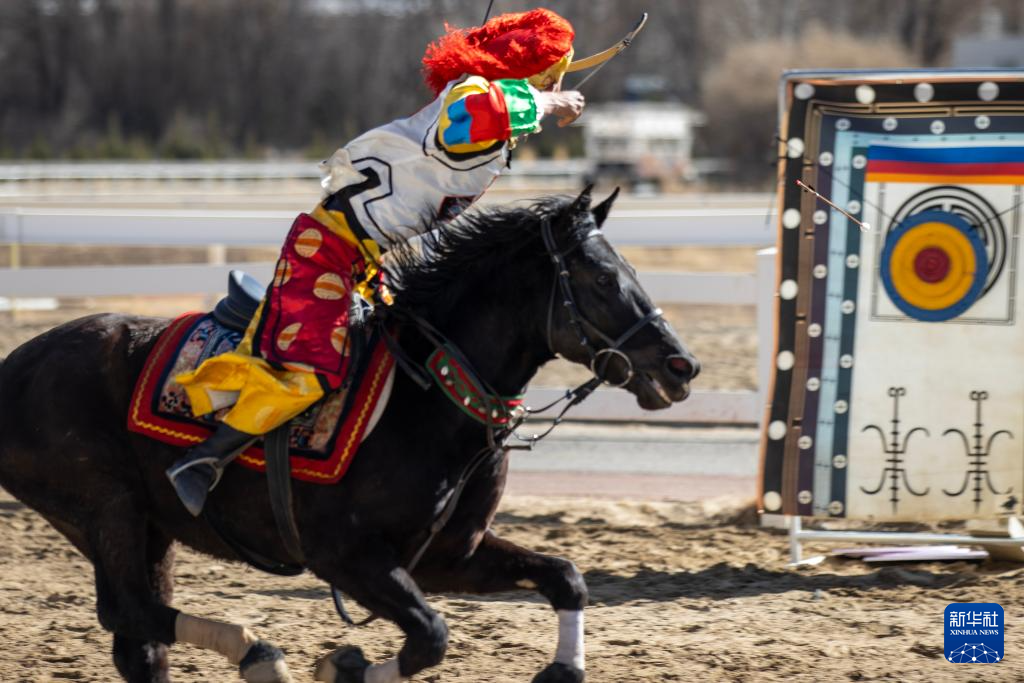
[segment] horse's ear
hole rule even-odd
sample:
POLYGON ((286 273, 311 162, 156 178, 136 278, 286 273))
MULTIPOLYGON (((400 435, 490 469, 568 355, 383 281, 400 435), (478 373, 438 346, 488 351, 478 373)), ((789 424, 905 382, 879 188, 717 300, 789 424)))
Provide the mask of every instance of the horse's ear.
POLYGON ((591 195, 594 185, 592 183, 587 185, 581 193, 573 202, 571 208, 575 212, 585 212, 590 209, 591 195))
POLYGON ((603 225, 609 213, 614 202, 619 194, 620 188, 616 187, 612 193, 607 198, 591 209, 595 222, 599 228, 603 225))

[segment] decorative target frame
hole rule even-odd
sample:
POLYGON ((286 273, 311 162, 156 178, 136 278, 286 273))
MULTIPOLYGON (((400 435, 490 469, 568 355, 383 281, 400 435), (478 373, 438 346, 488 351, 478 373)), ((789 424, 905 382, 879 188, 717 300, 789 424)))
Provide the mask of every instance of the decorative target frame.
POLYGON ((1024 71, 919 71, 887 72, 787 72, 780 83, 778 290, 776 348, 762 443, 761 507, 764 512, 792 515, 897 520, 963 519, 1019 514, 1024 496, 1024 337, 1018 269, 1024 255, 1021 231, 1024 193, 1024 71))

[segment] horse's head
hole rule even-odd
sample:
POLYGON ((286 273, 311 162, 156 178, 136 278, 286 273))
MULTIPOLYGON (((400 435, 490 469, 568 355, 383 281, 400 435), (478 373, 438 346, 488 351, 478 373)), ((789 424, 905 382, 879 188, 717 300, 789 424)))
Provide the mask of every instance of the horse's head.
POLYGON ((547 323, 548 342, 552 351, 571 361, 588 365, 598 377, 615 386, 622 386, 635 395, 640 406, 649 410, 667 408, 672 402, 683 401, 689 395, 689 383, 699 372, 700 364, 684 345, 640 285, 636 272, 603 235, 601 228, 619 191, 592 208, 589 186, 578 198, 543 221, 542 233, 556 273, 547 323))

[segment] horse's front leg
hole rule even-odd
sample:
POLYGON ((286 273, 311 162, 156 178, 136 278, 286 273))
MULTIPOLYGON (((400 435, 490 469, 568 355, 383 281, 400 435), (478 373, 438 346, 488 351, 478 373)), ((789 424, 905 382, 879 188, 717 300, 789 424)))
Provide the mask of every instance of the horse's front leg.
POLYGON ((584 680, 584 634, 583 609, 589 598, 583 577, 573 563, 567 560, 534 552, 502 539, 487 531, 475 551, 455 564, 426 563, 415 574, 418 582, 427 592, 458 592, 485 593, 521 589, 535 589, 549 600, 558 615, 559 632, 554 661, 533 679, 533 683, 579 683, 584 680))
POLYGON ((353 553, 339 566, 345 569, 341 572, 314 570, 318 575, 343 591, 364 607, 379 617, 393 622, 405 633, 406 640, 397 657, 381 664, 370 665, 357 647, 343 647, 322 660, 317 667, 314 679, 331 683, 402 683, 421 670, 440 664, 447 648, 448 630, 442 617, 428 605, 413 579, 390 555, 378 552, 353 553))

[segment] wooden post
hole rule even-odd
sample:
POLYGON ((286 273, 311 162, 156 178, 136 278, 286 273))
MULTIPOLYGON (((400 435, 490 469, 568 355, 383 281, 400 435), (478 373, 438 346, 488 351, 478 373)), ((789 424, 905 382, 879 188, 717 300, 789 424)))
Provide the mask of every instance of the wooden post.
MULTIPOLYGON (((227 261, 226 257, 227 253, 226 245, 222 244, 212 244, 207 246, 207 263, 211 265, 224 265, 227 261)), ((205 304, 205 310, 212 310, 216 305, 222 293, 215 293, 206 295, 205 304)), ((226 283, 224 284, 226 294, 226 283)))
MULTIPOLYGON (((9 216, 8 220, 13 224, 13 228, 10 232, 12 238, 9 244, 9 266, 11 270, 16 270, 20 268, 21 262, 21 244, 22 234, 21 217, 19 213, 9 216)), ((18 299, 10 296, 9 300, 11 319, 12 324, 16 324, 19 318, 18 309, 18 299)))

